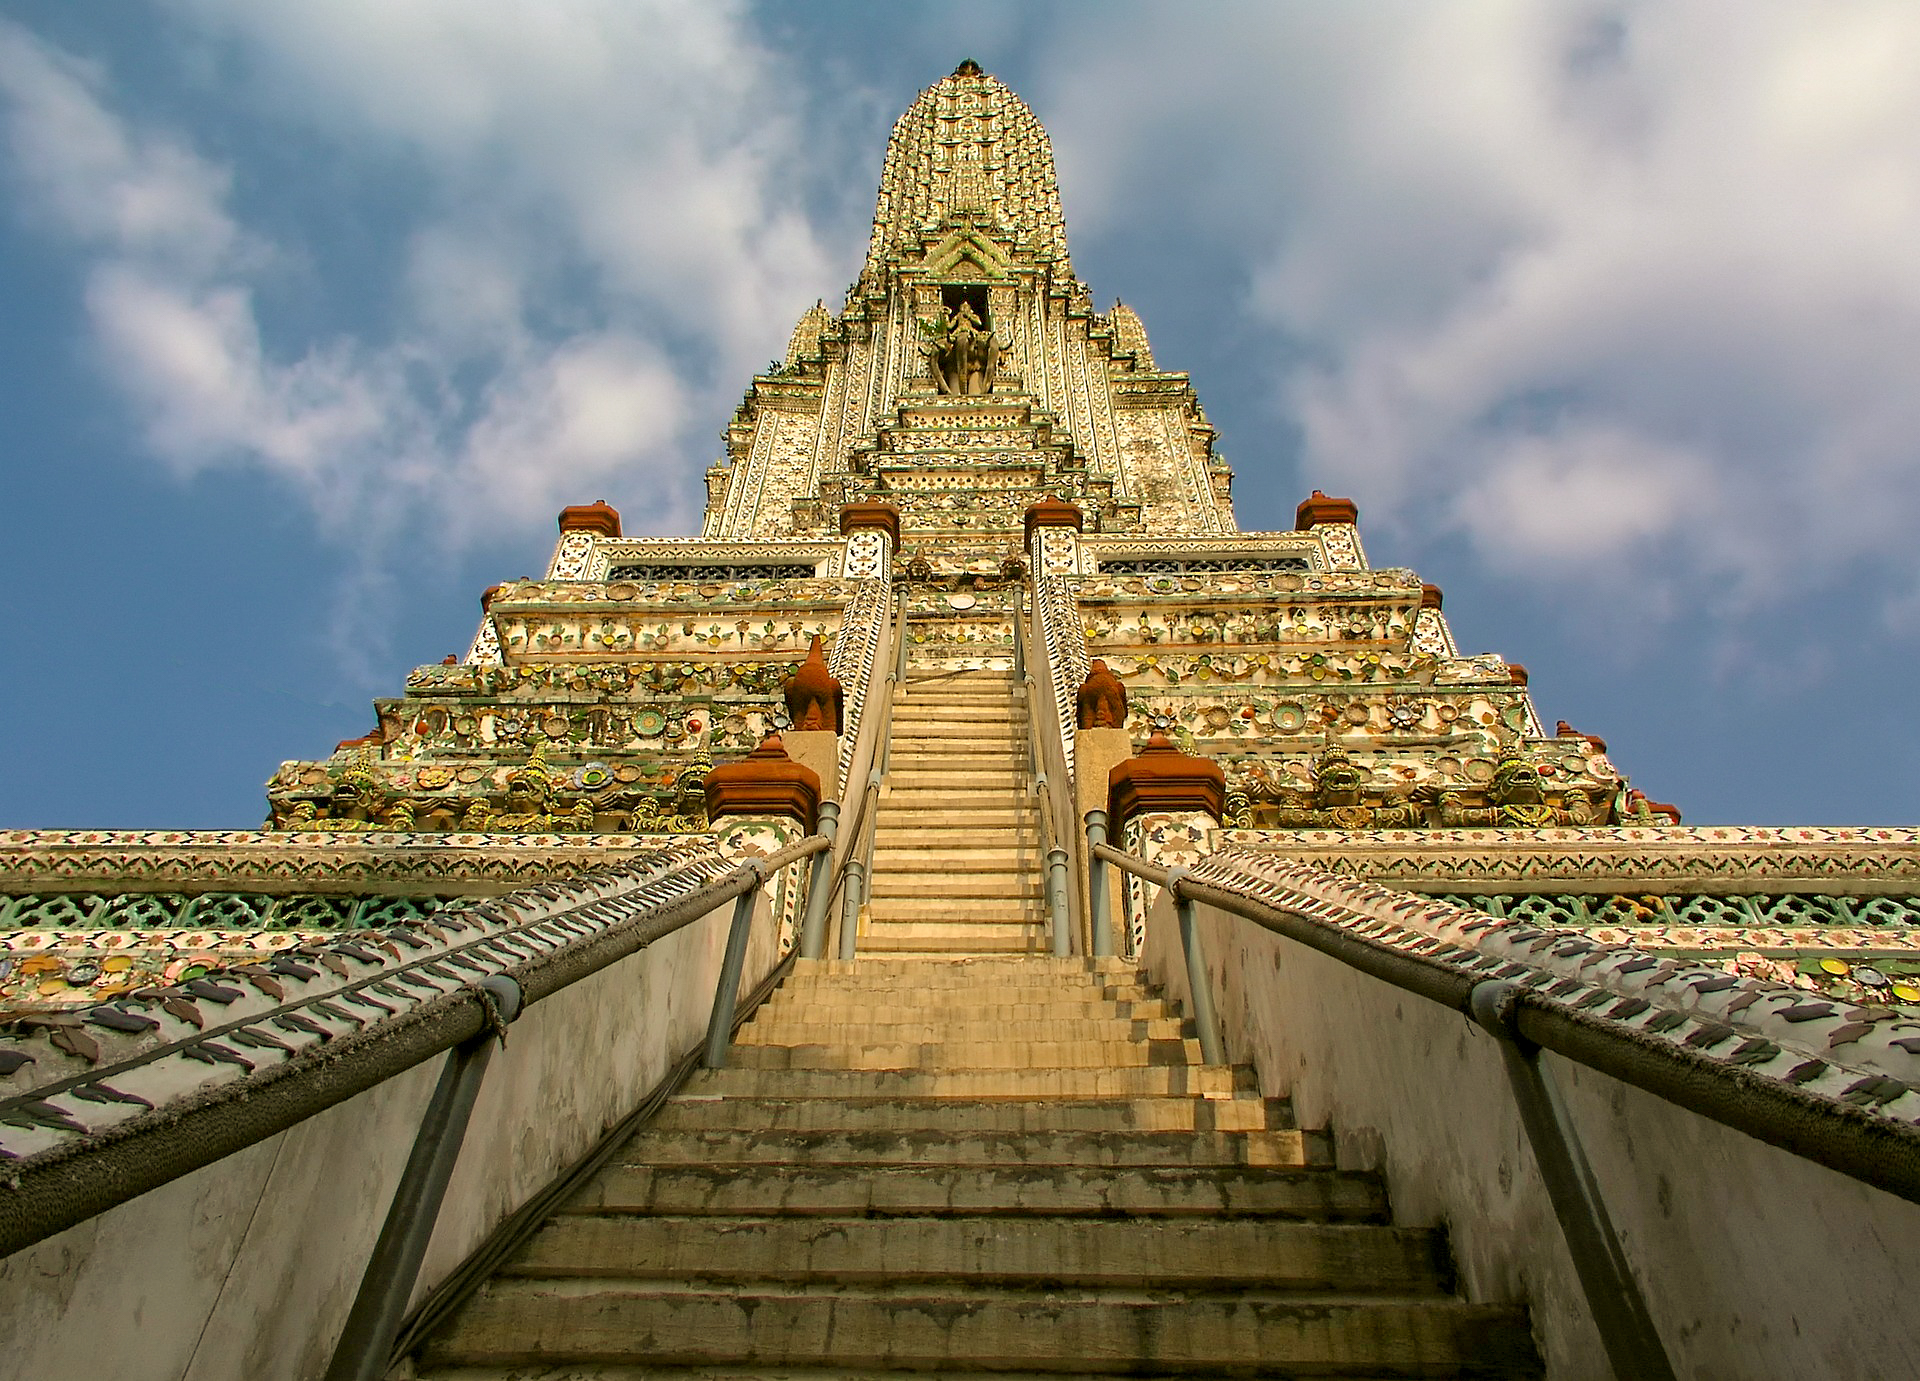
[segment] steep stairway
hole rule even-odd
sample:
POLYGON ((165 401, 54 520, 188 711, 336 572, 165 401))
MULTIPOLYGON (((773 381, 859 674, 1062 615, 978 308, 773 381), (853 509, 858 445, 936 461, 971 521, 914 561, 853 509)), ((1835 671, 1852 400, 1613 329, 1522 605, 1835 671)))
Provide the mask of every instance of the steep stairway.
POLYGON ((1240 1071, 1204 1066, 1180 1018, 1118 961, 985 957, 805 961, 743 1031, 726 1070, 702 1072, 426 1344, 417 1360, 426 1381, 666 1381, 671 1378, 954 1376, 1538 1377, 1524 1310, 1466 1304, 1450 1294, 1442 1236, 1393 1226, 1379 1180, 1334 1169, 1324 1136, 1294 1128, 1286 1104, 1260 1099, 1240 1071))
POLYGON ((1010 671, 947 669, 909 664, 905 695, 894 711, 891 760, 876 816, 868 922, 858 942, 861 953, 1034 953, 1048 950, 1043 881, 1044 846, 1028 751, 1027 712, 1023 689, 1010 671))

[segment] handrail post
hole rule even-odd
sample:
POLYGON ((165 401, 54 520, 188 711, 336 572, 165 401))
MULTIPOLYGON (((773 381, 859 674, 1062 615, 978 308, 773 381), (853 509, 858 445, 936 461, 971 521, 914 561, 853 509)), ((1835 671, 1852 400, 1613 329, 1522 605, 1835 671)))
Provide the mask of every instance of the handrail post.
POLYGON ((326 1375, 326 1381, 377 1381, 387 1373, 391 1349, 429 1244, 492 1052, 522 1008, 522 989, 510 978, 499 974, 478 981, 476 995, 490 1016, 487 1027, 450 1051, 426 1111, 326 1375))
POLYGON ((1107 861, 1095 852, 1096 848, 1107 843, 1108 816, 1104 810, 1094 809, 1086 813, 1085 826, 1088 849, 1088 889, 1092 955, 1096 958, 1113 957, 1115 950, 1107 903, 1107 861))
POLYGON ((1024 595, 1022 587, 1016 585, 1013 590, 1012 619, 1014 632, 1013 647, 1013 665, 1015 680, 1024 682, 1026 678, 1024 646, 1025 642, 1021 622, 1024 616, 1024 595))
POLYGON ((895 635, 895 679, 900 686, 905 686, 908 649, 907 626, 908 589, 903 586, 900 590, 896 608, 895 635))
POLYGON ((1520 1035, 1514 1021, 1518 984, 1491 979, 1472 988, 1469 1006, 1473 1020, 1497 1037, 1518 1111, 1612 1369, 1624 1381, 1673 1381, 1676 1375, 1615 1233, 1603 1199, 1563 1100, 1539 1058, 1540 1048, 1520 1035))
POLYGON ((1195 902, 1180 896, 1180 884, 1185 870, 1176 868, 1169 871, 1165 884, 1166 891, 1175 903, 1197 1032, 1204 1063, 1211 1065, 1223 1065, 1227 1062, 1216 1024, 1215 1011, 1195 902))
POLYGON ((1067 865, 1068 857, 1066 850, 1055 845, 1046 851, 1047 876, 1046 887, 1052 936, 1052 952, 1057 957, 1070 957, 1072 950, 1069 926, 1067 865))
POLYGON ((841 960, 855 959, 859 912, 865 896, 865 864, 856 857, 849 857, 845 862, 842 896, 842 913, 839 952, 841 960))
POLYGON ((832 871, 832 842, 837 835, 839 811, 838 802, 827 801, 819 805, 817 832, 829 841, 829 846, 814 856, 800 938, 800 953, 802 958, 819 959, 824 949, 826 912, 830 898, 832 871))
POLYGON ((721 970, 710 1015, 704 1058, 705 1068, 724 1069, 737 1004, 738 992, 760 886, 766 876, 759 867, 749 863, 755 878, 735 901, 721 970))

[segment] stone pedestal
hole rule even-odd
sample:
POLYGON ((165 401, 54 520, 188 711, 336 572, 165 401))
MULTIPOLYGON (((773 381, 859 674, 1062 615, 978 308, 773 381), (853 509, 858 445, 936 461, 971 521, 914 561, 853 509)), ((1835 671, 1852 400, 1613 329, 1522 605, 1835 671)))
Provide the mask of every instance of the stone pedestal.
POLYGON ((840 736, 832 732, 816 730, 790 730, 781 736, 788 757, 795 763, 813 772, 819 783, 819 801, 840 801, 839 768, 840 736))
MULTIPOLYGON (((1132 746, 1127 730, 1120 728, 1083 728, 1075 731, 1075 820, 1076 852, 1085 853, 1085 822, 1088 811, 1108 809, 1110 774, 1114 767, 1132 757, 1132 746)), ((1107 902, 1108 922, 1116 938, 1123 933, 1123 916, 1115 900, 1120 894, 1119 888, 1109 884, 1107 902)), ((1093 923, 1091 900, 1087 888, 1089 869, 1084 866, 1080 869, 1082 913, 1093 923)), ((1117 837, 1110 837, 1109 843, 1117 843, 1117 837)))
POLYGON ((1083 828, 1086 812, 1096 809, 1109 809, 1110 777, 1113 769, 1133 756, 1132 744, 1127 731, 1121 728, 1082 728, 1075 731, 1076 828, 1083 828))

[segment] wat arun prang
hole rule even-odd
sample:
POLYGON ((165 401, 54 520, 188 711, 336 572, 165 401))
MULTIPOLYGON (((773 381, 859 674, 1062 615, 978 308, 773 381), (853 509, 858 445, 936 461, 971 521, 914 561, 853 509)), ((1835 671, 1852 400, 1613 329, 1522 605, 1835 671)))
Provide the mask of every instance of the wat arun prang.
POLYGON ((1229 472, 1188 375, 1158 365, 1139 315, 1120 302, 1102 314, 1072 269, 1048 137, 1028 106, 970 61, 923 93, 896 125, 888 147, 866 264, 838 314, 816 303, 794 327, 782 364, 753 380, 707 478, 707 512, 699 538, 630 539, 604 503, 566 509, 548 574, 488 590, 481 628, 464 660, 415 670, 402 698, 377 702, 378 727, 322 761, 287 762, 269 785, 272 829, 532 833, 691 831, 705 826, 700 783, 713 764, 745 755, 778 726, 784 686, 818 638, 847 694, 840 772, 850 763, 880 628, 903 586, 916 658, 960 667, 1010 664, 1016 597, 1039 608, 1064 740, 1072 748, 1075 692, 1097 657, 1124 683, 1133 742, 1162 727, 1184 751, 1217 760, 1227 773, 1229 826, 1353 830, 1661 824, 1678 816, 1629 790, 1598 739, 1562 726, 1545 733, 1519 666, 1456 648, 1436 589, 1405 568, 1372 566, 1360 542, 1354 503, 1314 491, 1287 532, 1241 532, 1232 513, 1229 472))

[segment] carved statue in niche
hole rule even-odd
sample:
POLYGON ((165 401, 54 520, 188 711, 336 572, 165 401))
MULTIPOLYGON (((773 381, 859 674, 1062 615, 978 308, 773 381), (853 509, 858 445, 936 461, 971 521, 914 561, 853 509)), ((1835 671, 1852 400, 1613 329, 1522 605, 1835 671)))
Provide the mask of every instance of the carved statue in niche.
POLYGON ((378 776, 372 769, 367 750, 362 748, 355 756, 354 760, 340 775, 333 788, 326 812, 327 818, 338 821, 375 822, 382 812, 386 792, 378 776))
POLYGON ((1441 825, 1456 828, 1539 828, 1604 823, 1609 812, 1606 802, 1590 800, 1584 793, 1569 793, 1560 806, 1548 800, 1539 767, 1516 748, 1510 747, 1502 753, 1486 792, 1485 804, 1469 804, 1465 794, 1452 790, 1439 797, 1441 825))
POLYGON ((1396 800, 1381 799, 1371 803, 1366 800, 1366 776, 1342 747, 1331 745, 1315 759, 1309 798, 1282 805, 1277 812, 1277 823, 1284 828, 1362 829, 1419 828, 1428 825, 1429 795, 1417 789, 1396 800))
POLYGON ((1088 675, 1078 690, 1076 701, 1076 726, 1083 729, 1102 728, 1125 728, 1129 709, 1124 684, 1112 673, 1103 660, 1095 658, 1091 663, 1088 675))
POLYGON ((484 801, 475 801, 461 822, 464 830, 505 833, 584 832, 594 828, 594 810, 586 799, 578 799, 568 811, 558 811, 554 775, 546 763, 544 745, 536 743, 526 764, 509 775, 501 808, 496 812, 484 801))
POLYGON ((921 322, 926 339, 919 345, 938 391, 943 395, 978 397, 990 394, 1002 352, 1011 346, 997 338, 969 301, 962 300, 957 307, 943 309, 938 320, 921 322))
POLYGON ((340 771, 324 801, 307 798, 273 804, 268 828, 341 832, 415 829, 415 804, 403 796, 396 796, 376 769, 373 746, 360 746, 347 766, 340 771))

